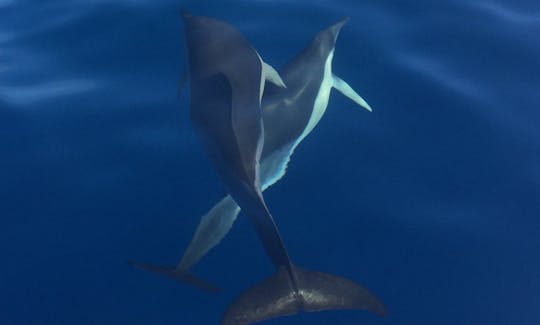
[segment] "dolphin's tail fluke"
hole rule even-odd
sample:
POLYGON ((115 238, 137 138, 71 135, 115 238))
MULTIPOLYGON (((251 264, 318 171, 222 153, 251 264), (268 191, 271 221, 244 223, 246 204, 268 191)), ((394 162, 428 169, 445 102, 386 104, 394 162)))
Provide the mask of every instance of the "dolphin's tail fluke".
POLYGON ((293 272, 296 279, 296 288, 287 270, 283 267, 267 279, 242 293, 228 308, 222 320, 221 325, 246 325, 281 316, 292 315, 300 311, 309 312, 336 309, 345 309, 366 310, 381 316, 385 316, 385 309, 381 302, 367 290, 359 285, 345 278, 320 272, 312 271, 293 266, 293 272))
POLYGON ((133 261, 128 261, 128 264, 140 269, 158 274, 177 280, 181 282, 188 283, 202 290, 215 293, 220 291, 220 289, 212 284, 195 276, 188 271, 173 267, 168 267, 155 265, 146 263, 142 263, 133 261))

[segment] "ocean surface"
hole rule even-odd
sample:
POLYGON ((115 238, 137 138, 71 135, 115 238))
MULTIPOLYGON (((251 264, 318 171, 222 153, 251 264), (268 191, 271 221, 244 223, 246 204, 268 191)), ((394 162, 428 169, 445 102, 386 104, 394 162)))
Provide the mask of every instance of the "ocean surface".
POLYGON ((185 61, 180 8, 225 20, 239 29, 268 62, 278 68, 300 51, 316 33, 346 15, 351 18, 339 36, 332 70, 361 94, 375 110, 370 114, 334 90, 325 117, 296 151, 285 178, 264 194, 295 263, 304 267, 343 275, 362 283, 383 301, 389 313, 385 319, 362 311, 335 311, 304 314, 272 320, 264 324, 351 324, 404 325, 487 324, 540 325, 540 1, 479 0, 329 1, 244 0, 240 1, 146 1, 142 0, 46 1, 0 0, 0 325, 67 324, 218 324, 227 305, 243 290, 269 275, 273 269, 247 219, 242 214, 227 238, 193 269, 196 274, 222 287, 223 291, 215 296, 174 281, 137 270, 126 264, 129 259, 172 265, 179 260, 200 218, 225 192, 189 123, 187 91, 176 96, 185 61))

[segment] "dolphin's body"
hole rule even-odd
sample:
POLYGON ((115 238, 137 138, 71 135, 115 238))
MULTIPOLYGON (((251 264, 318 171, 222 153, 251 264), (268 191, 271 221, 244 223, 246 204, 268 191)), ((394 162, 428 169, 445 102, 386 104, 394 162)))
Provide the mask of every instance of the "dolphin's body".
MULTIPOLYGON (((196 16, 183 12, 189 65, 191 108, 190 117, 198 135, 220 177, 223 181, 229 193, 243 193, 238 197, 244 197, 247 186, 260 188, 258 166, 263 144, 263 128, 260 106, 266 79, 280 87, 285 87, 283 81, 275 69, 266 63, 242 35, 228 24, 208 17, 196 16)), ((179 267, 171 268, 133 261, 128 262, 136 267, 189 283, 203 290, 214 292, 220 290, 211 284, 190 274, 187 270, 179 267)))
MULTIPOLYGON (((365 289, 347 279, 327 274, 305 270, 294 266, 289 257, 276 225, 263 199, 261 188, 261 173, 260 162, 265 138, 261 105, 261 100, 268 69, 257 53, 234 28, 218 20, 194 16, 184 13, 189 69, 191 80, 191 118, 205 149, 227 190, 249 218, 267 254, 276 268, 276 273, 261 283, 245 291, 228 308, 222 320, 222 325, 245 325, 280 316, 292 314, 301 310, 314 311, 329 309, 366 309, 384 315, 384 309, 380 302, 365 289)), ((272 73, 272 79, 283 86, 277 73, 272 73)), ((183 273, 178 268, 170 272, 183 273)))
MULTIPOLYGON (((285 174, 288 162, 298 144, 311 132, 321 119, 327 107, 331 90, 335 88, 361 106, 371 112, 371 107, 344 81, 332 73, 332 62, 336 40, 341 28, 347 20, 343 19, 335 24, 319 32, 311 42, 293 59, 280 69, 279 73, 288 88, 277 88, 266 90, 262 101, 264 132, 264 144, 260 168, 261 172, 261 185, 263 191, 281 179, 285 174)), ((235 202, 229 194, 215 205, 207 214, 203 216, 192 240, 178 266, 182 269, 187 270, 195 264, 228 233, 240 211, 240 207, 235 202)))

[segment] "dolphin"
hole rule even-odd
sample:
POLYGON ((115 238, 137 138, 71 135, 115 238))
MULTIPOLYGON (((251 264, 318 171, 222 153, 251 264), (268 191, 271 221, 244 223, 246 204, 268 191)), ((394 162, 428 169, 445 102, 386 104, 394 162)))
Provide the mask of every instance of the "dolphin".
MULTIPOLYGON (((280 69, 279 73, 283 80, 287 84, 287 88, 271 88, 265 91, 262 104, 263 108, 264 144, 260 166, 262 187, 263 191, 277 182, 285 175, 288 163, 295 149, 300 143, 316 126, 326 111, 332 87, 337 90, 360 106, 371 112, 373 108, 344 81, 332 72, 332 62, 337 38, 341 29, 348 19, 345 18, 319 32, 302 51, 280 69)), ((231 228, 241 209, 229 194, 214 206, 208 213, 203 216, 190 243, 177 267, 187 271, 194 265, 211 249, 219 243, 231 228)))
MULTIPOLYGON (((231 26, 221 21, 207 17, 194 16, 183 9, 182 14, 184 20, 189 66, 189 72, 182 78, 191 80, 191 108, 190 117, 197 133, 219 175, 223 180, 229 192, 236 193, 247 184, 260 186, 258 167, 263 141, 263 129, 260 106, 265 82, 269 81, 279 87, 286 86, 276 70, 264 61, 243 36, 231 26)), ((216 292, 220 289, 212 284, 191 274, 186 268, 161 266, 131 260, 127 263, 135 267, 189 283, 200 289, 211 292, 216 292)))
POLYGON ((265 138, 261 102, 266 78, 284 87, 282 80, 276 72, 263 62, 260 56, 232 26, 211 18, 196 16, 183 12, 184 17, 189 69, 191 79, 190 96, 190 114, 192 122, 207 153, 228 192, 249 218, 267 254, 276 268, 276 272, 259 284, 243 292, 228 308, 221 321, 222 325, 245 325, 280 316, 293 314, 299 311, 316 311, 330 309, 366 309, 382 315, 386 312, 381 303, 367 290, 347 279, 329 274, 307 270, 296 266, 292 263, 275 222, 263 198, 261 187, 261 160, 265 138))

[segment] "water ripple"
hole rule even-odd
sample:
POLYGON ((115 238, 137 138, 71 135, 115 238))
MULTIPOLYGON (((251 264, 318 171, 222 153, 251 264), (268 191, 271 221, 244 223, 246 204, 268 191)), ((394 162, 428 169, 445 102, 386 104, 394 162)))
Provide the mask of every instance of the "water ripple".
POLYGON ((7 7, 8 7, 13 4, 14 0, 0 0, 0 9, 7 7))
POLYGON ((465 97, 470 97, 478 99, 484 99, 484 90, 479 85, 474 83, 467 78, 459 75, 456 69, 453 69, 447 64, 434 58, 429 58, 418 54, 406 53, 402 53, 398 56, 396 56, 396 60, 401 62, 406 67, 434 81, 445 88, 465 97))
POLYGON ((472 3, 471 5, 481 10, 489 13, 509 23, 520 24, 540 24, 540 11, 533 11, 525 12, 505 6, 499 3, 482 1, 480 2, 472 3))
POLYGON ((95 89, 97 85, 95 81, 84 79, 72 79, 70 80, 63 80, 49 81, 36 84, 32 84, 15 86, 0 86, 0 96, 9 102, 16 105, 23 106, 33 104, 37 102, 84 93, 89 91, 95 89))

